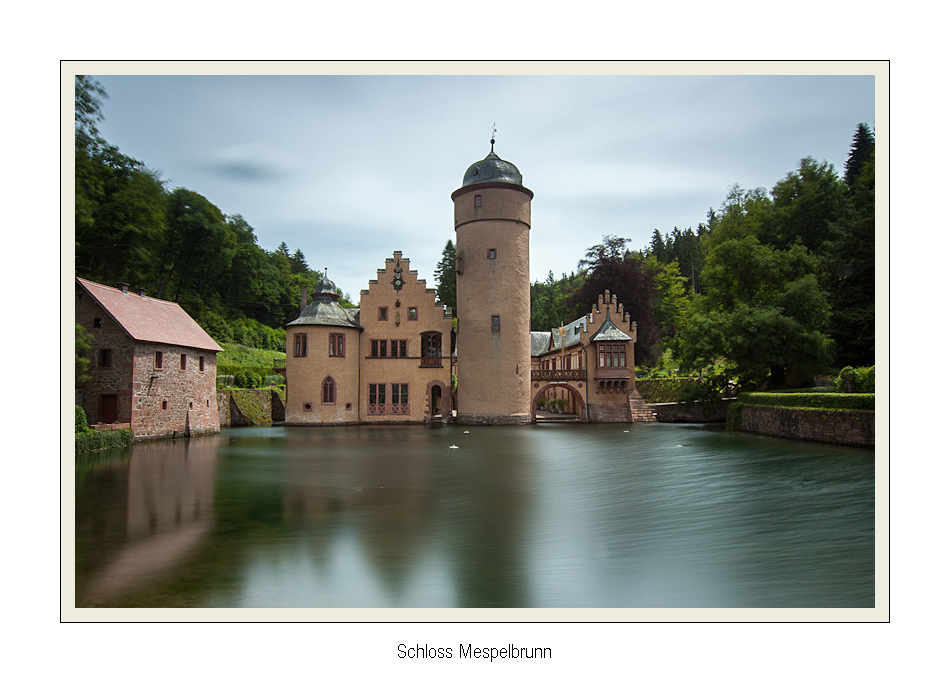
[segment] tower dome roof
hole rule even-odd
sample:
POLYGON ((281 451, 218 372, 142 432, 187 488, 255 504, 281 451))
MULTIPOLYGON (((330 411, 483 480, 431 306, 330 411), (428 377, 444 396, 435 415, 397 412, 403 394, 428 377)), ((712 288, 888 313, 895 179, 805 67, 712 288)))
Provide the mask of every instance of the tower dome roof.
POLYGON ((496 182, 507 183, 522 186, 522 175, 514 164, 503 160, 492 151, 483 160, 475 162, 467 170, 463 179, 462 187, 487 182, 496 182))

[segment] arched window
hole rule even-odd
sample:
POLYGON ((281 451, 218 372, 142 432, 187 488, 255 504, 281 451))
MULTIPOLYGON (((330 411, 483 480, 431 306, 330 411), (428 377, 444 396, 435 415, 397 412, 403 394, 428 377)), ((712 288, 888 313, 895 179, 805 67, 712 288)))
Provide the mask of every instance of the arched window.
POLYGON ((438 332, 425 332, 421 334, 422 348, 422 360, 421 365, 425 367, 442 367, 442 335, 438 332))
POLYGON ((331 377, 327 377, 323 383, 323 397, 322 404, 334 404, 336 396, 335 387, 335 383, 331 377))

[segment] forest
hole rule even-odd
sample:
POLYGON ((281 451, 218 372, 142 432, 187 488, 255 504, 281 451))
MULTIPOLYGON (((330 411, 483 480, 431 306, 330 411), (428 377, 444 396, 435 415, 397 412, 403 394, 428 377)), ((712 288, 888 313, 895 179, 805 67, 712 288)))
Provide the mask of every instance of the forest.
MULTIPOLYGON (((282 242, 272 253, 259 246, 254 230, 240 215, 229 215, 193 189, 168 187, 159 172, 128 156, 100 136, 96 124, 102 120, 101 101, 107 94, 99 83, 85 76, 75 77, 75 275, 114 287, 121 282, 146 290, 149 295, 179 303, 218 342, 233 342, 256 348, 285 351, 285 336, 281 327, 299 313, 301 286, 312 292, 321 274, 310 269, 303 253, 282 242)), ((354 305, 341 298, 343 305, 354 305)))
MULTIPOLYGON (((685 230, 654 231, 650 243, 637 250, 625 236, 606 235, 578 260, 578 271, 531 284, 531 330, 547 330, 580 318, 605 288, 616 294, 637 324, 636 363, 643 372, 702 375, 711 386, 733 383, 741 385, 799 386, 844 367, 874 365, 875 244, 874 201, 874 132, 866 123, 856 126, 842 176, 829 163, 808 157, 770 189, 732 187, 718 209, 710 209, 704 221, 685 230)), ((272 253, 259 246, 253 228, 240 215, 228 215, 193 189, 169 188, 159 172, 126 155, 100 137, 101 102, 107 95, 99 83, 82 75, 76 77, 75 150, 75 275, 114 286, 121 281, 179 304, 218 341, 283 352, 285 323, 297 315, 302 285, 312 291, 321 274, 310 269, 303 253, 282 243, 272 253)), ((449 240, 435 269, 438 298, 455 309, 455 247, 449 240)))

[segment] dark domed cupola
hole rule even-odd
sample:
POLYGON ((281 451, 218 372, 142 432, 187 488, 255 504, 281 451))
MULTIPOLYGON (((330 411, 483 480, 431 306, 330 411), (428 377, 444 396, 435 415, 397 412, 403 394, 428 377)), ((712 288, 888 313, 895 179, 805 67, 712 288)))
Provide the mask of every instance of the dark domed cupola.
POLYGON ((498 182, 522 185, 522 175, 514 164, 503 160, 492 151, 484 159, 473 164, 469 167, 464 176, 462 187, 486 182, 498 182))

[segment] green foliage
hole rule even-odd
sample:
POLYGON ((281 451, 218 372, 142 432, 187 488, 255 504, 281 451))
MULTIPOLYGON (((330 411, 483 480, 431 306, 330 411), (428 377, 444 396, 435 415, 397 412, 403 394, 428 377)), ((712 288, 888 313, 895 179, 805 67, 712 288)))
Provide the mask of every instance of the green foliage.
POLYGON ((562 274, 561 279, 556 279, 550 270, 545 282, 536 282, 532 284, 530 289, 531 305, 531 330, 545 331, 569 322, 579 317, 569 305, 568 301, 574 292, 584 280, 583 276, 562 274))
MULTIPOLYGON (((301 250, 292 253, 284 242, 272 253, 260 248, 252 227, 240 216, 227 216, 204 196, 185 188, 167 189, 158 172, 146 168, 143 163, 125 155, 100 137, 95 123, 102 120, 100 102, 106 95, 100 84, 82 75, 76 79, 75 213, 76 251, 75 267, 77 275, 112 286, 123 282, 179 304, 217 339, 278 350, 285 348, 283 326, 299 314, 301 288, 312 291, 321 274, 311 271, 301 250)), ((340 305, 352 306, 345 298, 340 305)))
POLYGON ((91 376, 87 372, 91 359, 85 356, 91 347, 92 335, 86 332, 83 326, 77 323, 75 327, 75 381, 77 385, 90 380, 91 376))
POLYGON ((90 431, 87 418, 84 410, 81 406, 75 405, 75 433, 78 434, 90 431))
POLYGON ((753 392, 739 394, 738 402, 745 405, 834 410, 851 410, 874 411, 875 407, 875 395, 871 393, 857 394, 839 393, 785 392, 753 392))
POLYGON ((839 373, 835 381, 835 387, 837 391, 848 393, 873 393, 875 388, 875 366, 854 368, 850 366, 845 366, 839 373))
POLYGON ((698 378, 692 377, 653 377, 636 381, 636 388, 646 403, 671 403, 678 402, 687 390, 699 384, 698 378))
POLYGON ((828 305, 814 274, 816 260, 799 244, 785 251, 762 244, 754 237, 749 236, 739 240, 728 240, 719 244, 710 252, 703 275, 705 293, 694 302, 693 312, 679 340, 679 349, 687 367, 699 369, 710 366, 722 358, 729 362, 725 368, 743 385, 762 383, 770 377, 784 383, 784 369, 790 366, 819 368, 830 362, 830 344, 823 332, 828 317, 828 305))
POLYGON ((271 395, 269 390, 263 390, 252 389, 243 391, 232 391, 230 394, 232 399, 238 407, 245 418, 252 424, 265 424, 271 422, 271 395))
POLYGON ((457 311, 457 295, 456 264, 457 252, 453 241, 449 240, 444 247, 440 260, 435 269, 436 288, 437 300, 449 307, 454 311, 457 311))
POLYGON ((77 432, 75 438, 75 449, 77 454, 114 448, 119 448, 131 445, 134 441, 133 432, 129 429, 119 429, 106 431, 90 430, 83 432, 77 432))

